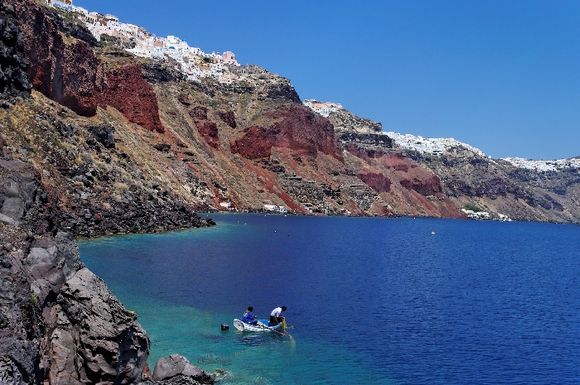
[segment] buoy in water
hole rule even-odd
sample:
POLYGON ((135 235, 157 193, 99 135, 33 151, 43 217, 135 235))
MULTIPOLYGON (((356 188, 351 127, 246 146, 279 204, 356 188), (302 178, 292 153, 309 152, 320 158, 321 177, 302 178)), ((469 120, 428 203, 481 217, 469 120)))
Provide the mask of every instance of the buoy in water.
POLYGON ((221 323, 223 324, 220 325, 221 331, 228 331, 229 329, 229 325, 221 323))

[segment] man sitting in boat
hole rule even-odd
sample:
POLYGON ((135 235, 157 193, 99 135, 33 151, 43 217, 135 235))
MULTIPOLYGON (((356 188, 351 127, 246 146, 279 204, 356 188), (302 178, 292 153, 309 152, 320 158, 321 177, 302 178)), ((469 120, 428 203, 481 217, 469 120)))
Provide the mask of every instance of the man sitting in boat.
POLYGON ((282 306, 274 309, 272 311, 270 315, 269 326, 274 326, 284 321, 284 317, 282 315, 283 312, 287 310, 287 306, 282 306))
POLYGON ((245 312, 241 321, 247 324, 253 325, 257 325, 258 323, 253 313, 253 308, 252 306, 248 306, 245 312))

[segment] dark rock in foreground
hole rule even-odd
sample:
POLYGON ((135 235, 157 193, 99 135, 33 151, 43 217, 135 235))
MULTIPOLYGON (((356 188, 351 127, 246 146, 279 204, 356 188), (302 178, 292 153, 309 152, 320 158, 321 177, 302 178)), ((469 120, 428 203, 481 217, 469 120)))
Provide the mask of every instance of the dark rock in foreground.
MULTIPOLYGON (((61 230, 58 222, 59 210, 52 203, 42 184, 40 174, 30 165, 20 160, 0 159, 0 205, 2 209, 0 222, 0 384, 39 384, 46 380, 53 385, 88 384, 130 384, 140 382, 149 352, 149 339, 132 312, 127 311, 110 292, 102 281, 81 264, 74 235, 61 230)), ((211 377, 189 364, 184 363, 173 373, 194 379, 198 382, 176 382, 166 374, 162 376, 164 383, 211 383, 211 377)))
POLYGON ((193 365, 184 357, 177 354, 176 354, 159 359, 155 367, 153 374, 153 380, 158 381, 158 383, 177 384, 200 384, 213 383, 213 380, 211 376, 199 368, 193 365))

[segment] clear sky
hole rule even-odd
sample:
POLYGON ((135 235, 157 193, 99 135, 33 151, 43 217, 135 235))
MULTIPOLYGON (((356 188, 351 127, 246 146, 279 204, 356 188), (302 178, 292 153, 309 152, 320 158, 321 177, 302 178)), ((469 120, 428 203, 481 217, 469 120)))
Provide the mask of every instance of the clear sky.
POLYGON ((140 25, 156 35, 175 35, 206 51, 234 51, 241 64, 256 64, 291 79, 301 97, 340 102, 354 113, 383 122, 383 129, 434 137, 454 137, 477 147, 494 157, 517 156, 540 159, 580 156, 580 1, 572 0, 423 0, 363 0, 353 1, 299 0, 285 1, 263 0, 213 0, 209 1, 183 0, 75 0, 75 4, 100 12, 116 14, 123 21, 140 25))

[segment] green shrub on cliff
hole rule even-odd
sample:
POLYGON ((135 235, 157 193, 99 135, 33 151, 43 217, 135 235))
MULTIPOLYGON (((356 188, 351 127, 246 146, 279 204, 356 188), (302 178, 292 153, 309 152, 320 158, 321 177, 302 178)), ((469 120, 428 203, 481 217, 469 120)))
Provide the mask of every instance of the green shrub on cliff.
POLYGON ((473 211, 474 212, 479 212, 484 211, 483 209, 476 204, 471 202, 464 205, 464 209, 473 211))

